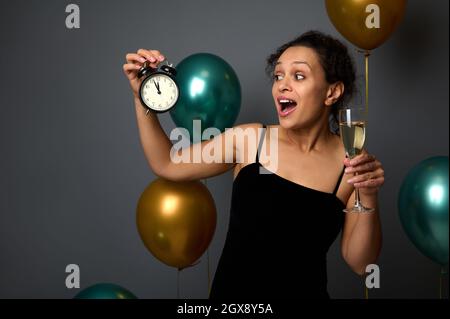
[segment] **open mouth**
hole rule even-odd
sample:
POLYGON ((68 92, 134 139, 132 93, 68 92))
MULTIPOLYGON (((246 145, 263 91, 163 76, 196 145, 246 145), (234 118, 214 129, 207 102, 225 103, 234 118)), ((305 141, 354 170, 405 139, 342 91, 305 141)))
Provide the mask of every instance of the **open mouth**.
POLYGON ((280 116, 286 116, 289 114, 296 108, 297 104, 294 100, 282 97, 281 97, 276 100, 278 100, 279 108, 279 112, 280 116))

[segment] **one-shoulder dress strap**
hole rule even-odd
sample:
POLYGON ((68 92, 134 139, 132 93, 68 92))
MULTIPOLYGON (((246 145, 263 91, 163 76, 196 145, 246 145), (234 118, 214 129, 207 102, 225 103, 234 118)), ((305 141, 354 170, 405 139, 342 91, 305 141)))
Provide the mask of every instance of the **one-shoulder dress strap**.
POLYGON ((336 195, 337 191, 338 190, 343 176, 345 169, 345 165, 344 165, 340 175, 338 179, 337 183, 333 192, 333 195, 336 195))
MULTIPOLYGON (((261 131, 261 135, 259 141, 259 143, 256 155, 256 163, 259 163, 259 155, 264 139, 266 131, 266 126, 264 123, 261 131)), ((259 129, 258 130, 259 132, 259 129)))

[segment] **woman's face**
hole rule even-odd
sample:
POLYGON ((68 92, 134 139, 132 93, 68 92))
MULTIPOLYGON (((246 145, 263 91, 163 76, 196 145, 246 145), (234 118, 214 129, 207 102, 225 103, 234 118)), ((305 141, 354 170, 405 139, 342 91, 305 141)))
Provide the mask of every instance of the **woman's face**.
POLYGON ((319 124, 322 125, 321 121, 325 118, 328 124, 328 116, 323 116, 329 113, 329 109, 325 104, 329 87, 325 77, 325 73, 319 61, 319 58, 314 50, 310 48, 301 46, 296 46, 289 48, 282 53, 278 60, 274 70, 274 75, 272 93, 276 106, 280 124, 285 129, 305 128, 312 127, 319 124))

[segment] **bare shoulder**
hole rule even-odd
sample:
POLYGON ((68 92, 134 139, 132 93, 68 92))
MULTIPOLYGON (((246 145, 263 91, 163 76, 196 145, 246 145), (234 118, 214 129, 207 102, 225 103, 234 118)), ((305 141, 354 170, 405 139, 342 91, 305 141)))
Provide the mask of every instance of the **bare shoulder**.
POLYGON ((252 162, 256 154, 259 135, 260 130, 263 126, 263 124, 258 122, 251 123, 246 123, 234 126, 232 132, 236 150, 237 154, 236 159, 236 164, 234 168, 234 177, 236 177, 239 171, 245 166, 252 162))
POLYGON ((232 133, 234 137, 236 145, 237 150, 242 153, 247 153, 252 150, 254 146, 257 142, 259 132, 263 125, 262 123, 255 122, 253 123, 247 123, 238 125, 233 127, 233 131, 232 133))
POLYGON ((236 140, 236 147, 241 149, 242 151, 242 147, 245 147, 245 144, 251 144, 251 139, 258 135, 259 131, 263 126, 263 124, 255 122, 256 123, 248 123, 237 125, 233 127, 231 132, 230 132, 236 140), (243 145, 242 141, 246 141, 245 142, 243 145))
POLYGON ((248 129, 252 129, 256 131, 258 129, 263 127, 263 125, 262 123, 254 122, 252 123, 246 123, 237 125, 232 128, 239 128, 243 130, 248 129))

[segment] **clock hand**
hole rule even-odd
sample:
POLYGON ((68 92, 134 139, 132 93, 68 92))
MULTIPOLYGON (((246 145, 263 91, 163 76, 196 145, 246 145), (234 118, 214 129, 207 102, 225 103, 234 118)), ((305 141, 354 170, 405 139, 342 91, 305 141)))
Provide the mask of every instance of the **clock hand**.
POLYGON ((160 94, 161 94, 160 88, 159 87, 159 83, 157 83, 154 79, 153 81, 157 90, 157 93, 160 94))
POLYGON ((161 94, 159 82, 155 82, 157 83, 157 87, 159 92, 159 94, 161 94))

